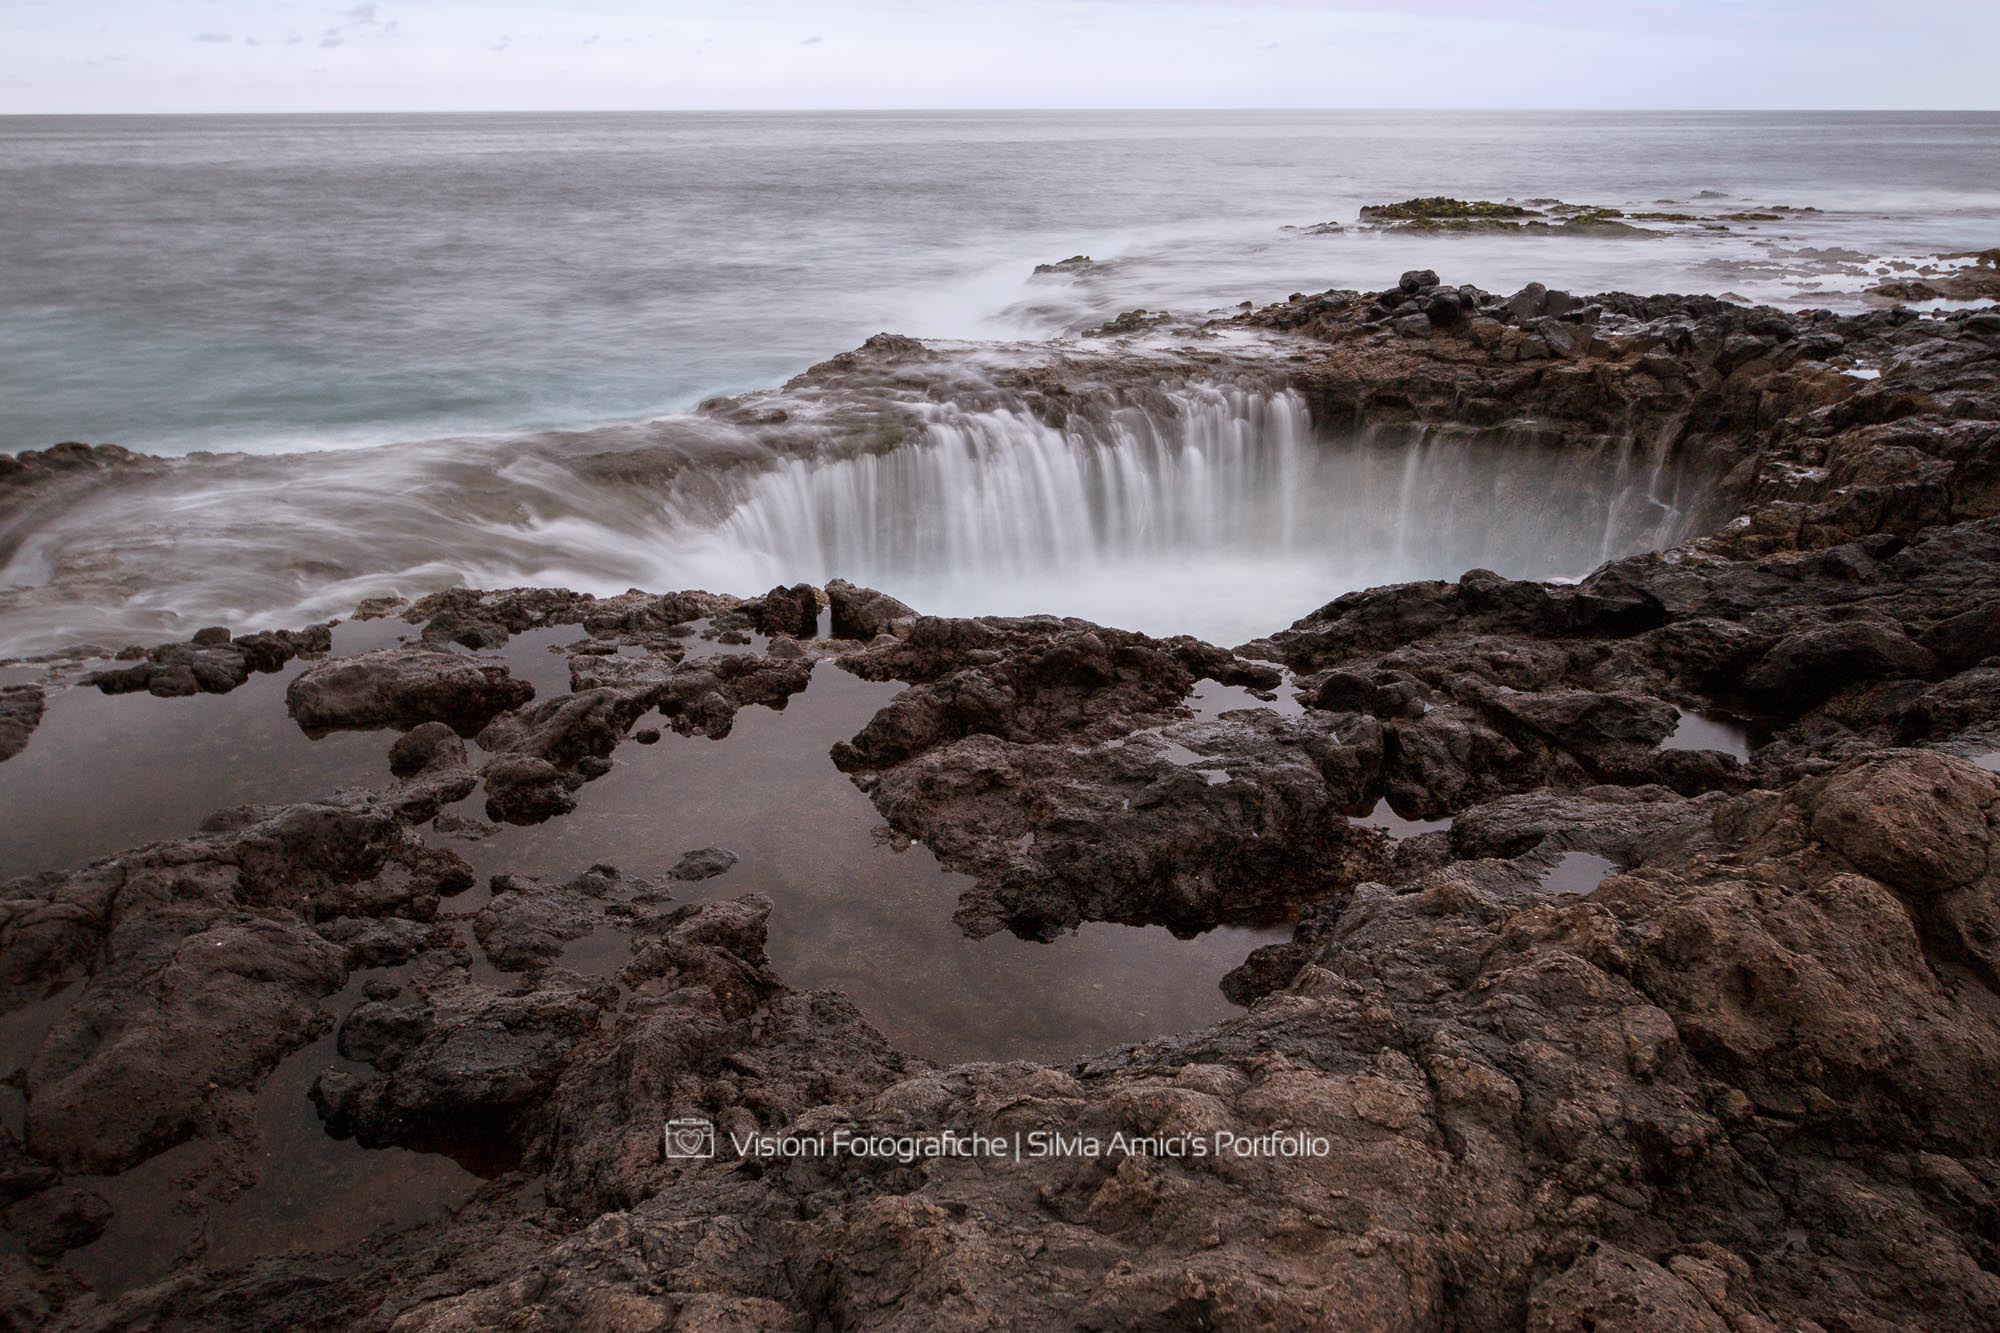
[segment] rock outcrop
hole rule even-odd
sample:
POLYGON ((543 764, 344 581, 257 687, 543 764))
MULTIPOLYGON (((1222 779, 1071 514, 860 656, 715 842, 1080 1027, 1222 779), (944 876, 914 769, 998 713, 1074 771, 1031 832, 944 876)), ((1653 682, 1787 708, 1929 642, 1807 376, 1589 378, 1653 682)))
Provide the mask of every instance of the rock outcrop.
MULTIPOLYGON (((0 1308, 11 1323, 66 1328, 774 1328, 1987 1329, 2000 1302, 2000 491, 2000 332, 1965 317, 1782 315, 1696 298, 1481 293, 1415 270, 1392 291, 1306 296, 1240 319, 1295 338, 1295 380, 1322 422, 1465 429, 1495 449, 1629 430, 1724 477, 1707 535, 1555 585, 1488 573, 1351 592, 1236 650, 1051 617, 935 617, 853 584, 779 587, 761 597, 454 590, 401 610, 417 641, 291 670, 290 708, 305 728, 388 727, 384 786, 217 814, 192 835, 0 885, 0 1004, 20 1118, 0 1125, 0 1308), (603 865, 524 874, 538 830, 497 830, 445 806, 478 798, 499 822, 576 818, 590 783, 664 728, 727 745, 736 713, 811 690, 819 661, 897 692, 830 755, 869 798, 892 846, 918 841, 960 880, 959 925, 1047 940, 1095 921, 1171 928, 1285 924, 1223 982, 1247 1009, 1232 1020, 1064 1061, 935 1065, 897 1050, 844 995, 791 989, 770 962, 773 916, 754 849, 664 847, 652 879, 603 865), (90 1278, 152 1189, 206 1220, 264 1177, 280 1082, 318 1135, 454 1160, 476 1183, 414 1222, 218 1259, 204 1225, 144 1283, 90 1278), (517 635, 564 625, 568 689, 537 692, 492 655, 517 635), (1689 750, 1688 716, 1733 723, 1741 745, 1689 750)), ((134 690, 228 683, 237 639, 212 635, 133 657, 134 690)), ((852 355, 923 374, 927 349, 888 339, 852 355)), ((0 695, 25 740, 41 691, 0 695)))

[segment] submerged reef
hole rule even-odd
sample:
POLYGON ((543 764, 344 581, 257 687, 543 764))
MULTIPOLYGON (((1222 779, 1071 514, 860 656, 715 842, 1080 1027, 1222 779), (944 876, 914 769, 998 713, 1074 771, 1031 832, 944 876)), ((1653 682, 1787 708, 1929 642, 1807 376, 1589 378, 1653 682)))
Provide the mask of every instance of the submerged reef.
MULTIPOLYGON (((370 601, 342 624, 49 657, 0 697, 5 765, 71 765, 56 713, 220 706, 270 686, 258 715, 352 749, 370 778, 198 812, 175 835, 28 872, 0 886, 0 1018, 9 1114, 0 1120, 0 1311, 10 1326, 63 1328, 714 1329, 925 1328, 1988 1329, 2000 1300, 2000 313, 1783 314, 1702 297, 1485 292, 1415 270, 1385 292, 1325 291, 1215 321, 1115 321, 1094 344, 1153 382, 1163 339, 1207 375, 1240 354, 1302 399, 1318 432, 1449 430, 1463 448, 1546 457, 1581 440, 1640 441, 1605 467, 1703 479, 1659 543, 1568 581, 1519 580, 1486 570, 1354 591, 1233 647, 1053 616, 944 616, 840 579, 740 597, 690 590, 457 589, 370 601), (1214 1024, 1051 1060, 944 1062, 903 1049, 839 990, 796 990, 771 961, 785 919, 758 885, 756 845, 659 848, 660 874, 579 849, 560 875, 509 864, 521 830, 577 828, 665 730, 728 750, 758 710, 787 710, 844 681, 884 691, 850 735, 783 762, 836 767, 869 802, 891 855, 933 856, 952 889, 928 908, 988 942, 1061 940, 1098 923, 1268 932, 1219 983, 1243 1011, 1214 1024), (365 1193, 287 1177, 328 1143, 395 1168, 365 1193), (886 1139, 886 1151, 764 1151, 843 1136, 886 1139)), ((73 449, 12 467, 0 503, 16 511, 155 462, 73 449)), ((801 376, 795 396, 845 379, 945 377, 943 354, 889 338, 801 376)), ((1115 373, 1058 359, 1010 371, 1024 410, 1060 424, 1115 373)), ((1416 200, 1397 222, 1515 222, 1527 207, 1416 200)), ((919 421, 888 450, 928 448, 919 421)))

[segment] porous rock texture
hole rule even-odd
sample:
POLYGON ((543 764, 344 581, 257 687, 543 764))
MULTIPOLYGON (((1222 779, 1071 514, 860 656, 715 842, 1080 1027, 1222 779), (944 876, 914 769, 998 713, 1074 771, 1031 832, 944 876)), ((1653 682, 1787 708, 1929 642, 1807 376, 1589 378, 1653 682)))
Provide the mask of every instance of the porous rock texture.
MULTIPOLYGON (((2000 485, 2000 335, 1968 318, 1789 316, 1696 298, 1492 296, 1416 274, 1388 293, 1328 293, 1243 317, 1296 339, 1294 378, 1322 421, 1491 427, 1491 448, 1620 429, 1720 464, 1712 535, 1554 586, 1488 574, 1351 593, 1236 651, 1048 617, 941 619, 856 587, 804 589, 759 598, 458 591, 407 608, 420 640, 296 676, 292 707, 305 726, 394 726, 395 784, 318 801, 224 812, 192 836, 0 886, 0 1003, 57 1008, 21 1077, 22 1128, 0 1128, 0 1309, 11 1324, 70 1328, 705 1329, 1993 1329, 2000 1296, 2000 485), (555 818, 584 800, 644 714, 724 743, 736 711, 808 689, 817 663, 906 687, 833 755, 891 827, 973 878, 958 913, 966 930, 1047 938, 1091 920, 1203 928, 1279 917, 1296 925, 1229 977, 1244 1015, 1068 1062, 935 1066, 896 1051, 842 995, 792 991, 765 958, 771 904, 754 895, 674 900, 727 854, 706 848, 657 885, 602 865, 564 883, 502 875, 476 913, 440 913, 472 876, 420 831, 483 778, 492 819, 555 818), (63 1257, 104 1232, 119 1175, 192 1140, 251 1178, 260 1085, 281 1058, 331 1034, 339 1055, 311 1084, 326 1133, 460 1158, 485 1182, 441 1217, 333 1248, 210 1266, 195 1252, 148 1284, 95 1291, 63 1257), (731 1135, 1050 1133, 1130 1143, 1095 1156, 742 1157, 731 1135), (554 623, 579 625, 567 693, 538 699, 451 651, 554 623), (1735 717, 1748 756, 1675 746, 1683 712, 1735 717), (1181 1154, 1160 1143, 1307 1135, 1320 1151, 1181 1154), (712 1121, 715 1158, 667 1157, 663 1121, 712 1121), (1190 709, 1199 680, 1300 708, 1190 709), (1450 827, 1398 836, 1356 817, 1380 802, 1450 827), (739 635, 744 653, 690 653, 699 635, 739 635), (358 969, 397 969, 338 1002, 358 969)), ((921 373, 921 352, 892 339, 844 361, 921 373)))

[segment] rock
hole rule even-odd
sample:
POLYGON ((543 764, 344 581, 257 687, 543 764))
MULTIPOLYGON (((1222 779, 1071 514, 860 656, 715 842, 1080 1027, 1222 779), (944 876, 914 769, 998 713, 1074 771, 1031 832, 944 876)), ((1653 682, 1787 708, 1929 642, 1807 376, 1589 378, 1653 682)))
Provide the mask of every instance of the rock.
POLYGON ((120 660, 135 660, 134 665, 91 673, 82 682, 108 694, 147 692, 159 697, 182 697, 202 692, 227 693, 245 682, 252 672, 272 673, 297 656, 323 654, 330 649, 330 627, 321 624, 302 631, 265 632, 232 639, 228 630, 217 626, 199 631, 189 643, 163 645, 148 649, 135 647, 119 654, 120 660))
POLYGON ((0 1224, 18 1240, 27 1253, 43 1259, 52 1259, 68 1251, 88 1244, 100 1236, 114 1213, 111 1207, 100 1195, 79 1186, 60 1186, 46 1189, 8 1207, 0 1216, 0 1224))
MULTIPOLYGON (((409 777, 378 792, 218 812, 193 836, 0 886, 0 1005, 25 1045, 26 1145, 0 1125, 0 1199, 14 1209, 86 1184, 114 1202, 158 1189, 162 1217, 215 1216, 264 1169, 273 1096, 294 1097, 298 1055, 336 1023, 338 1053, 313 1088, 328 1129, 372 1145, 448 1152, 490 1180, 465 1202, 425 1197, 419 1158, 395 1190, 428 1211, 354 1242, 345 1217, 234 1265, 212 1248, 121 1294, 0 1246, 0 1321, 52 1327, 780 1327, 1987 1328, 2000 1293, 1990 1262, 2000 1054, 2000 777, 2000 665, 1987 650, 2000 553, 1992 336, 1966 320, 1740 309, 1709 298, 1529 292, 1521 310, 1430 277, 1412 293, 1319 293, 1231 319, 1286 339, 1284 373, 1319 421, 1446 423, 1477 451, 1537 450, 1575 439, 1646 441, 1626 460, 1697 534, 1668 552, 1613 560, 1577 585, 1466 575, 1346 594, 1238 651, 1048 617, 927 618, 835 585, 836 645, 707 658, 688 627, 741 637, 774 599, 452 589, 416 615, 502 630, 585 622, 570 694, 501 711, 480 733, 489 791, 560 809, 651 708, 680 730, 721 737, 746 703, 784 706, 819 657, 899 691, 833 753, 898 842, 963 875, 960 928, 1045 938, 1093 920, 1193 931, 1292 920, 1222 981, 1246 1010, 1207 1027, 1057 1059, 935 1064, 898 1051, 840 994, 793 992, 771 967, 767 900, 683 904, 599 865, 564 883, 507 874, 518 838, 478 849, 497 892, 471 919, 439 908, 470 865, 423 842, 473 780, 433 728, 409 777), (840 1131, 1141 1136, 1098 1156, 806 1155, 777 1161, 742 1152, 742 1135, 840 1131), (1658 747, 1678 713, 1756 712, 1749 758, 1658 747), (1181 1155, 1171 1140, 1309 1132, 1314 1152, 1181 1155), (1465 317, 1429 341, 1385 333, 1449 291, 1465 317), (1200 680, 1280 694, 1278 706, 1211 712, 1191 696, 1200 680), (666 1155, 666 1120, 707 1122, 718 1160, 666 1155), (1449 828, 1387 835, 1351 814, 1382 803, 1449 828), (1831 356, 1883 370, 1858 383, 1831 356)), ((937 393, 946 353, 890 339, 812 373, 797 392, 937 393)), ((240 641, 135 651, 115 669, 167 692, 228 682, 240 641)), ((1550 227, 1604 221, 1549 200, 1498 217, 1460 206, 1403 221, 1550 227)), ((1039 364, 993 372, 1057 424, 1079 377, 1039 364)), ((1174 351, 1092 362, 1106 392, 1156 385, 1174 351)), ((581 822, 537 840, 517 866, 600 856, 581 822)), ((768 400, 706 409, 733 431, 785 425, 768 400)), ((103 468, 0 470, 9 493, 103 468)), ((655 455, 587 466, 657 480, 655 455)), ((1215 339, 1199 363, 1253 378, 1215 339)))
POLYGON ((1412 295, 1437 286, 1439 281, 1437 273, 1432 270, 1425 269, 1407 271, 1398 279, 1398 290, 1406 295, 1412 295))
POLYGON ((482 662, 454 653, 425 649, 389 648, 319 664, 292 680, 285 696, 292 715, 308 733, 347 728, 414 725, 434 721, 446 723, 463 733, 476 731, 498 714, 524 704, 534 697, 533 685, 513 678, 504 665, 482 662))
POLYGON ((672 879, 687 882, 695 882, 708 879, 724 873, 736 864, 739 858, 733 851, 718 847, 708 847, 683 853, 668 872, 672 879))
POLYGON ((1427 297, 1422 304, 1423 313, 1432 325, 1439 327, 1449 327, 1458 323, 1463 318, 1465 310, 1462 298, 1456 291, 1446 289, 1427 297))
POLYGON ((1927 753, 1904 753, 1847 764, 1827 779, 1814 806, 1812 832, 1864 871, 1910 897, 1925 899, 1965 886, 1991 871, 1988 813, 2000 804, 2000 779, 1954 757, 1927 753))
MULTIPOLYGON (((1976 665, 1990 658, 2000 657, 2000 599, 1944 620, 1933 626, 1923 637, 1923 645, 1935 655, 1940 666, 1954 673, 1976 665)), ((4 696, 0 696, 0 708, 4 708, 4 696)), ((0 751, 4 751, 4 743, 0 741, 0 751)))
POLYGON ((372 1004, 361 1005, 343 1026, 343 1046, 379 1071, 362 1077, 330 1069, 317 1078, 310 1092, 329 1133, 373 1147, 400 1145, 509 1158, 517 1156, 521 1139, 516 1122, 544 1095, 573 1045, 599 1022, 600 1011, 579 993, 557 990, 508 996, 452 976, 428 985, 420 1005, 409 1006, 389 1024, 372 1004))
POLYGON ((1670 1327, 1696 1333, 1730 1333, 1732 1323, 1709 1306, 1697 1289, 1644 1257, 1608 1247, 1598 1247, 1558 1276, 1537 1286, 1532 1300, 1527 1327, 1534 1333, 1555 1333, 1586 1327, 1605 1333, 1645 1333, 1670 1327))
POLYGON ((916 613, 895 598, 836 579, 827 585, 826 592, 832 612, 831 632, 834 638, 868 641, 883 633, 896 633, 916 619, 916 613))
POLYGON ((148 917, 138 916, 115 934, 122 946, 112 966, 97 973, 79 999, 56 1020, 27 1068, 26 1141, 32 1153, 69 1171, 102 1175, 123 1170, 201 1132, 220 1112, 208 1089, 253 1084, 285 1053, 317 1035, 322 1021, 316 1001, 338 988, 344 975, 344 952, 298 925, 225 914, 189 921, 187 934, 147 929, 148 917))
POLYGON ((565 944, 588 933, 597 922, 596 915, 579 902, 571 890, 544 889, 533 882, 501 875, 493 880, 493 899, 474 918, 474 934, 496 969, 505 972, 520 971, 551 962, 560 955, 565 944))
POLYGON ((575 799, 560 770, 547 761, 527 755, 503 754, 483 767, 480 774, 486 789, 485 811, 488 819, 511 824, 536 824, 574 809, 575 799))
POLYGON ((1887 677, 1928 675, 1937 665, 1933 655, 1892 626, 1872 621, 1853 621, 1805 629, 1780 639, 1748 672, 1742 681, 1748 694, 1778 713, 1797 715, 1834 692, 1854 684, 1887 677))
POLYGON ((395 776, 406 777, 442 768, 463 767, 466 763, 465 747, 457 732, 444 722, 427 722, 418 725, 399 738, 390 750, 390 769, 395 776))
POLYGON ((753 613, 753 620, 760 632, 770 636, 780 634, 809 639, 817 636, 820 611, 819 591, 810 585, 801 583, 790 588, 774 588, 763 597, 753 613))
POLYGON ((41 720, 44 709, 44 693, 40 687, 31 685, 17 685, 0 688, 0 762, 10 758, 24 750, 41 720))
POLYGON ((1549 289, 1539 282, 1531 282, 1507 300, 1506 309, 1520 322, 1525 323, 1550 312, 1548 303, 1549 289))

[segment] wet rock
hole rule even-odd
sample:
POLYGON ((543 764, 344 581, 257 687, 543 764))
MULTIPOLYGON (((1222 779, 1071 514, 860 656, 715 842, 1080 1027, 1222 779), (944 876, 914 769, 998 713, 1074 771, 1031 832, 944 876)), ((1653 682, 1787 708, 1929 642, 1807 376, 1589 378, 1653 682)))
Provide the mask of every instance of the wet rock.
POLYGON ((407 777, 437 769, 464 766, 466 762, 465 746, 457 732, 444 722, 427 722, 414 727, 397 740, 390 750, 390 769, 395 776, 407 777))
POLYGON ((339 917, 317 926, 318 934, 345 949, 345 965, 350 970, 396 966, 409 962, 421 952, 440 943, 436 928, 426 920, 391 917, 339 917))
POLYGON ((420 638, 426 644, 455 643, 473 650, 488 650, 503 647, 511 636, 508 629, 496 620, 452 609, 438 611, 424 626, 420 638))
POLYGON ((517 1155, 522 1138, 517 1118, 527 1115, 549 1087, 571 1049, 600 1019, 599 1007, 572 990, 538 990, 524 994, 503 994, 450 974, 423 987, 422 1004, 407 1009, 388 1040, 371 1007, 358 1006, 357 1035, 347 1041, 377 1072, 359 1076, 329 1069, 317 1077, 311 1095, 329 1133, 373 1147, 398 1145, 508 1158, 517 1155))
POLYGON ((1048 939, 1087 920, 1152 921, 1186 932, 1280 914, 1385 870, 1388 850, 1378 832, 1349 827, 1340 812, 1359 804, 1381 762, 1381 728, 1371 719, 1283 719, 1261 711, 1185 724, 1114 747, 1083 748, 1063 743, 1022 744, 979 735, 930 750, 871 781, 870 797, 892 828, 929 846, 947 866, 976 875, 976 888, 961 902, 957 920, 977 936, 1003 927, 1025 937, 1048 939))
POLYGON ((575 809, 575 798, 561 771, 545 760, 526 755, 502 755, 485 765, 480 772, 486 791, 485 808, 487 818, 503 823, 536 824, 575 809))
POLYGON ((41 687, 30 685, 0 687, 0 762, 10 758, 24 750, 40 722, 44 709, 44 695, 41 687))
POLYGON ((767 635, 781 634, 810 639, 817 635, 820 610, 819 591, 810 585, 801 583, 790 588, 774 588, 751 608, 752 619, 759 631, 767 635))
POLYGON ((832 613, 831 633, 835 638, 868 641, 883 633, 896 633, 915 619, 917 613, 900 601, 885 594, 836 579, 827 585, 826 592, 832 613))
POLYGON ((474 935, 497 970, 505 972, 520 971, 551 962, 559 956, 567 942, 587 934, 597 922, 597 915, 577 900, 572 890, 546 889, 532 881, 500 875, 493 880, 493 898, 474 918, 474 935))
POLYGON ((1892 626, 1872 621, 1858 621, 1820 626, 1796 632, 1780 640, 1747 672, 1743 683, 1748 692, 1774 711, 1794 715, 1846 686, 1887 677, 1928 675, 1937 664, 1933 655, 1892 626))
POLYGON ((113 935, 114 962, 94 975, 79 999, 56 1020, 27 1068, 26 1142, 32 1153, 69 1171, 102 1174, 123 1170, 210 1127, 223 1112, 211 1089, 253 1086, 283 1054, 318 1035, 323 1021, 316 1001, 337 989, 344 976, 344 951, 299 926, 228 913, 199 914, 172 908, 167 922, 148 912, 128 919, 113 935))
POLYGON ((265 632, 232 639, 228 630, 218 627, 199 631, 191 642, 128 650, 137 659, 133 665, 91 673, 82 682, 108 694, 147 692, 159 697, 182 697, 200 693, 227 693, 245 682, 253 672, 274 672, 299 655, 321 655, 330 650, 330 627, 323 625, 300 631, 265 632))
POLYGON ((668 872, 671 878, 686 882, 695 882, 711 878, 724 873, 736 864, 739 858, 735 852, 719 847, 707 847, 683 853, 668 872))
POLYGON ((347 728, 415 725, 436 720, 463 732, 476 731, 496 715, 533 699, 533 685, 513 678, 504 665, 482 662, 454 653, 423 649, 389 648, 318 664, 293 680, 287 690, 287 704, 293 716, 308 733, 347 728))
POLYGON ((0 1215, 0 1223, 29 1254, 48 1260, 96 1240, 114 1215, 111 1207, 100 1195, 80 1186, 57 1186, 33 1195, 6 1208, 0 1215))

